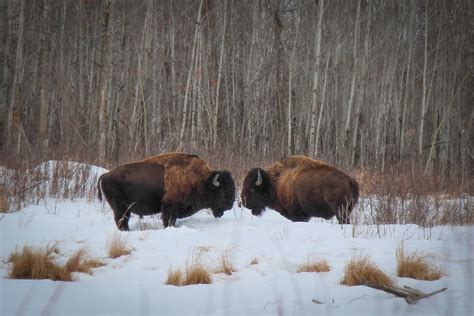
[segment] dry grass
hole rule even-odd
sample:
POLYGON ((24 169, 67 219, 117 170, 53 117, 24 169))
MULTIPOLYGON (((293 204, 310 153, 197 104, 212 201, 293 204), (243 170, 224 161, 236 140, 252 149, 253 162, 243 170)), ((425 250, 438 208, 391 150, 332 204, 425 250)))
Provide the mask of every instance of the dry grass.
POLYGON ((406 255, 403 243, 398 247, 396 252, 397 262, 397 277, 405 277, 420 280, 425 280, 430 281, 439 279, 445 275, 445 273, 443 269, 429 261, 429 258, 433 258, 433 255, 429 254, 423 255, 415 251, 406 255))
POLYGON ((236 270, 233 265, 230 261, 227 251, 225 251, 221 256, 219 262, 219 266, 216 272, 217 273, 224 273, 228 275, 230 275, 234 272, 236 271, 236 270))
POLYGON ((64 265, 59 265, 54 258, 59 252, 58 246, 54 245, 41 249, 34 249, 28 246, 23 247, 22 251, 16 250, 10 255, 8 261, 11 265, 8 274, 8 278, 15 279, 46 279, 66 281, 73 281, 72 272, 78 272, 93 274, 91 269, 105 265, 98 260, 87 258, 86 251, 82 249, 73 254, 64 265))
POLYGON ((354 258, 346 265, 343 278, 340 283, 349 286, 361 285, 365 285, 369 284, 376 287, 384 287, 393 285, 393 281, 372 262, 370 261, 368 256, 362 256, 358 258, 354 258))
POLYGON ((88 256, 86 250, 81 249, 71 256, 66 263, 64 267, 67 271, 72 272, 78 272, 83 273, 92 274, 92 269, 100 267, 105 265, 103 262, 97 259, 91 258, 88 256))
POLYGON ((192 264, 194 265, 187 266, 185 276, 181 285, 186 286, 186 285, 205 284, 211 284, 212 282, 211 276, 209 271, 203 266, 199 264, 192 264))
POLYGON ((170 270, 166 279, 165 284, 170 285, 179 286, 183 286, 201 284, 211 284, 212 280, 210 272, 206 268, 200 264, 187 265, 184 274, 180 269, 174 270, 170 270))
POLYGON ((298 273, 305 272, 318 272, 316 273, 323 272, 328 272, 330 271, 330 267, 327 262, 327 261, 323 259, 318 261, 309 262, 299 265, 299 266, 297 270, 298 273))
POLYGON ((127 244, 126 238, 123 237, 117 234, 116 234, 111 237, 107 243, 107 253, 110 258, 117 258, 121 256, 128 255, 133 251, 133 248, 129 247, 127 244))
POLYGON ((258 258, 253 258, 250 263, 250 265, 255 265, 259 263, 258 258))
POLYGON ((178 269, 179 270, 170 270, 168 273, 167 280, 166 278, 165 284, 168 285, 181 286, 182 278, 183 280, 183 275, 182 271, 178 269))

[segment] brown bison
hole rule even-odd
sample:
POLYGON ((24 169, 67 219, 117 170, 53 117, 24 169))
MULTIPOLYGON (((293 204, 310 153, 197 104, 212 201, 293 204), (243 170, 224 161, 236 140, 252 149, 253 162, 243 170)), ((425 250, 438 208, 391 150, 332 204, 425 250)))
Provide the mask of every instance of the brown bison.
POLYGON ((336 168, 319 161, 303 156, 290 156, 274 163, 266 170, 259 168, 252 168, 244 179, 241 196, 243 205, 252 211, 252 215, 260 215, 266 206, 275 210, 285 217, 293 221, 307 221, 312 217, 321 217, 325 219, 330 219, 335 215, 340 223, 350 223, 349 216, 359 197, 359 187, 356 180, 336 168))
POLYGON ((231 174, 227 171, 210 170, 206 163, 196 155, 192 155, 180 153, 165 153, 160 155, 145 159, 141 162, 159 164, 165 166, 165 184, 166 192, 162 200, 162 218, 164 226, 175 225, 176 219, 190 216, 202 209, 209 208, 212 210, 214 217, 221 217, 225 211, 232 208, 235 198, 235 186, 231 174))
POLYGON ((164 181, 165 168, 163 165, 152 163, 134 162, 120 166, 115 169, 100 176, 98 183, 98 198, 102 201, 102 192, 114 213, 115 222, 119 230, 129 230, 128 224, 131 212, 140 216, 156 214, 161 211, 161 201, 165 193, 165 179, 164 181))

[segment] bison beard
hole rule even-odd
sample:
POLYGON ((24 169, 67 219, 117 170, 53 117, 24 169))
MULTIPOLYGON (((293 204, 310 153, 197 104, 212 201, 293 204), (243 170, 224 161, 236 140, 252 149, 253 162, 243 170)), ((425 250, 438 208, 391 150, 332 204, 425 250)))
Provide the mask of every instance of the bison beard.
POLYGON ((293 221, 307 221, 312 217, 321 217, 325 219, 329 219, 336 216, 340 224, 350 223, 349 216, 359 197, 359 187, 356 180, 336 168, 319 161, 303 156, 291 156, 275 163, 266 170, 259 168, 251 169, 244 180, 241 196, 243 205, 252 210, 252 215, 260 215, 266 206, 274 209, 283 216, 293 221))
POLYGON ((132 212, 140 216, 156 214, 161 212, 161 201, 165 193, 164 182, 164 175, 165 169, 162 165, 138 162, 121 166, 101 176, 98 181, 98 198, 102 201, 102 192, 114 213, 115 222, 119 230, 129 230, 129 219, 132 212))

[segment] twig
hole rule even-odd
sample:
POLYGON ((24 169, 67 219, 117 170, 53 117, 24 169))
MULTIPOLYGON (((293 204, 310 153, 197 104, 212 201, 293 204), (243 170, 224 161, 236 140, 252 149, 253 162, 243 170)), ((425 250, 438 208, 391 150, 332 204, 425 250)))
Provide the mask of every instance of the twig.
POLYGON ((441 292, 442 292, 448 289, 444 288, 427 294, 419 290, 406 286, 401 287, 397 286, 378 286, 368 283, 367 282, 366 286, 376 289, 382 290, 389 293, 393 294, 399 297, 404 297, 408 304, 415 304, 421 299, 426 298, 441 292))
POLYGON ((359 300, 365 297, 367 294, 362 295, 361 297, 353 299, 347 302, 347 304, 349 304, 354 301, 359 300))
POLYGON ((418 300, 429 297, 442 292, 448 289, 446 288, 442 288, 442 289, 426 294, 422 296, 409 296, 404 299, 410 304, 416 304, 418 300))

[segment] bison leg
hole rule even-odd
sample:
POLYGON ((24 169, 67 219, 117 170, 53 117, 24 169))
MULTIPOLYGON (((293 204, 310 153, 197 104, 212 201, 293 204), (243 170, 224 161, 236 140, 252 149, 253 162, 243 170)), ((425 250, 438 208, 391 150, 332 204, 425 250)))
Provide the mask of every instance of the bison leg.
POLYGON ((162 214, 162 219, 163 225, 165 228, 171 226, 173 226, 174 227, 176 223, 176 216, 174 216, 172 212, 168 211, 163 211, 162 214))

